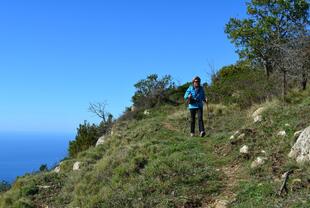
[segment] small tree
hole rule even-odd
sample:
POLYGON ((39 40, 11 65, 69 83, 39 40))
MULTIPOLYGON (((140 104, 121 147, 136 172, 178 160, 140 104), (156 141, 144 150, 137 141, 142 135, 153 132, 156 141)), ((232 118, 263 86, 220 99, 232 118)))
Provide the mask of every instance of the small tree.
POLYGON ((309 50, 310 46, 310 35, 304 34, 291 40, 285 44, 271 44, 270 47, 273 47, 274 52, 272 56, 272 60, 276 70, 283 74, 282 85, 282 97, 284 101, 287 93, 288 87, 288 79, 291 77, 297 77, 302 79, 301 83, 304 90, 307 84, 307 79, 310 73, 309 64, 309 60, 310 54, 309 50))
POLYGON ((136 89, 136 91, 132 99, 133 102, 135 107, 142 108, 149 108, 153 107, 157 104, 163 103, 167 98, 166 96, 166 92, 170 89, 175 88, 175 84, 172 80, 172 76, 168 75, 163 76, 160 80, 157 74, 152 74, 148 76, 147 77, 147 78, 139 81, 139 82, 134 85, 136 89))
POLYGON ((47 164, 42 164, 39 169, 40 172, 44 172, 48 171, 48 167, 47 164))
POLYGON ((106 102, 99 102, 95 103, 90 103, 89 109, 88 110, 92 113, 93 113, 101 119, 102 119, 103 122, 107 122, 107 119, 111 116, 112 116, 111 114, 107 112, 106 108, 107 106, 106 102))

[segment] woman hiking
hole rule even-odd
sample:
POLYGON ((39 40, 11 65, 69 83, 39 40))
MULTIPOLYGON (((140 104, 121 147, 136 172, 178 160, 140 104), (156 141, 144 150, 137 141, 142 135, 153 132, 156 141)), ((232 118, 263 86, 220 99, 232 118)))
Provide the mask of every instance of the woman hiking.
POLYGON ((198 120, 200 136, 203 137, 206 135, 205 131, 203 119, 203 102, 207 103, 208 102, 203 88, 201 85, 201 81, 200 77, 196 76, 192 81, 192 85, 188 88, 184 96, 184 98, 187 102, 189 110, 190 110, 191 118, 191 132, 190 136, 193 137, 195 136, 195 129, 196 115, 198 112, 198 120))

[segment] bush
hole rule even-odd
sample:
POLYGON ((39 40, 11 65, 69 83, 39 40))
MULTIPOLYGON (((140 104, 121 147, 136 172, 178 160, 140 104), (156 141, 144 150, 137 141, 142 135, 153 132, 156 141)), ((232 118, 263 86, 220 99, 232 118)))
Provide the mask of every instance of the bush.
POLYGON ((84 124, 80 124, 78 129, 77 130, 77 134, 74 141, 70 141, 69 144, 69 156, 72 157, 76 157, 79 152, 86 150, 90 147, 95 145, 97 141, 99 136, 100 136, 98 128, 99 127, 94 124, 90 125, 90 124, 85 121, 84 120, 84 124))
POLYGON ((246 62, 241 62, 234 65, 224 67, 213 76, 211 85, 206 87, 206 92, 207 96, 212 102, 216 103, 231 104, 235 103, 242 107, 248 107, 255 103, 259 103, 264 101, 268 98, 279 95, 280 93, 279 87, 276 82, 272 77, 268 80, 263 70, 254 69, 246 62))
POLYGON ((4 192, 10 189, 10 187, 11 187, 9 183, 5 181, 1 181, 0 184, 0 193, 3 192, 4 192))

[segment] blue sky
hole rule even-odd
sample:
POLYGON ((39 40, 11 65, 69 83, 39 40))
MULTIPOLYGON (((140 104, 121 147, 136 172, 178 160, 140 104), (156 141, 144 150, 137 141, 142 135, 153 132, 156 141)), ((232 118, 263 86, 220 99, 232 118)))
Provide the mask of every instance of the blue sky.
POLYGON ((131 105, 131 97, 135 90, 133 86, 137 81, 152 73, 156 73, 160 75, 171 74, 178 82, 183 83, 189 80, 195 75, 200 75, 205 82, 210 73, 209 64, 214 65, 217 69, 224 65, 231 64, 237 60, 235 49, 224 33, 224 26, 228 21, 230 17, 243 17, 245 13, 245 1, 239 0, 223 0, 219 1, 205 0, 94 0, 26 0, 0 0, 0 131, 11 132, 74 132, 78 124, 86 120, 93 122, 99 121, 87 110, 89 102, 108 101, 108 110, 117 116, 121 114, 125 107, 131 105))

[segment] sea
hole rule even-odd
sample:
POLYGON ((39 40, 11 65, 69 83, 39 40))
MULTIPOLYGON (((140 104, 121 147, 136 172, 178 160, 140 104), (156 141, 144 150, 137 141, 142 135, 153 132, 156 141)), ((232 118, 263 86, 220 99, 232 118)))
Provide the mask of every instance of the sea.
POLYGON ((16 177, 25 175, 27 173, 32 173, 39 170, 39 169, 42 164, 46 164, 49 169, 54 167, 58 164, 60 160, 64 159, 68 154, 69 141, 74 139, 74 134, 60 133, 0 133, 0 181, 4 180, 5 181, 11 183, 15 181, 16 177))

